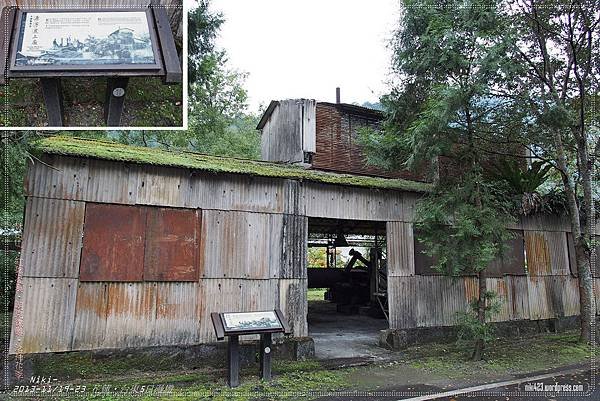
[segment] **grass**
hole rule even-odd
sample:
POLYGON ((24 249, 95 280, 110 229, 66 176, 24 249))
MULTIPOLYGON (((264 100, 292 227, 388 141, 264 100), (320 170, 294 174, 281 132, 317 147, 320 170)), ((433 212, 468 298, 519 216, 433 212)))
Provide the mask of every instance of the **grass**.
POLYGON ((327 289, 323 288, 310 288, 308 289, 307 300, 310 301, 322 301, 324 300, 324 296, 327 289))
POLYGON ((463 344, 431 344, 412 347, 401 353, 395 355, 395 363, 350 368, 332 369, 324 366, 317 360, 297 361, 273 360, 273 380, 267 383, 258 377, 258 364, 242 369, 240 386, 234 390, 227 387, 224 368, 206 363, 197 369, 165 370, 167 364, 156 358, 129 356, 96 358, 70 353, 54 355, 43 363, 36 362, 35 375, 61 377, 60 384, 87 385, 86 399, 107 401, 114 400, 202 400, 225 401, 311 400, 325 393, 336 391, 374 390, 383 386, 392 387, 400 385, 408 368, 415 379, 426 383, 433 380, 486 380, 497 376, 538 371, 576 363, 586 362, 590 356, 588 346, 578 342, 578 332, 568 332, 563 334, 545 334, 529 338, 509 339, 498 339, 488 345, 484 361, 474 362, 468 360, 470 348, 463 344), (155 391, 168 389, 167 393, 149 395, 148 391, 155 391), (131 389, 143 389, 146 393, 131 394, 131 389), (103 388, 112 390, 102 394, 103 388))
POLYGON ((273 361, 273 380, 269 382, 262 381, 257 375, 257 367, 243 369, 241 373, 241 385, 233 390, 228 387, 222 370, 216 370, 208 368, 170 374, 139 375, 130 377, 113 378, 92 380, 80 380, 73 382, 74 386, 80 384, 99 391, 94 395, 90 392, 86 399, 107 401, 116 399, 125 400, 153 399, 166 400, 234 400, 238 401, 263 400, 279 400, 283 398, 291 400, 307 399, 305 392, 317 391, 328 392, 351 387, 350 382, 346 379, 352 370, 326 370, 316 361, 285 362, 273 361), (140 394, 134 395, 129 390, 143 388, 147 391, 155 391, 159 389, 169 389, 164 395, 154 395, 140 398, 140 394), (109 388, 112 392, 101 394, 102 388, 109 388), (124 397, 121 392, 128 393, 124 397))
POLYGON ((512 374, 536 371, 577 363, 586 362, 590 356, 590 346, 579 342, 579 332, 569 332, 565 334, 545 334, 530 338, 504 339, 498 339, 488 344, 483 361, 470 361, 469 357, 472 350, 468 345, 459 343, 443 344, 433 344, 409 348, 407 354, 409 364, 413 367, 450 377, 459 378, 479 374, 512 374))
MULTIPOLYGON (((129 80, 122 119, 122 125, 130 127, 174 127, 183 125, 183 84, 173 85, 163 85, 161 79, 156 77, 136 77, 129 80)), ((104 118, 104 110, 106 78, 66 78, 61 81, 63 89, 63 96, 65 111, 65 126, 83 126, 100 127, 105 125, 104 118)), ((42 127, 47 125, 47 116, 39 81, 35 79, 11 79, 8 85, 0 86, 1 97, 7 96, 8 106, 6 110, 4 101, 0 102, 0 126, 15 127, 19 126, 36 127, 42 127)))
POLYGON ((169 151, 161 149, 131 146, 105 141, 93 140, 60 136, 43 139, 34 144, 34 148, 39 152, 72 156, 89 157, 117 161, 195 169, 217 173, 225 173, 246 174, 256 176, 295 179, 332 184, 381 189, 401 190, 419 192, 428 192, 431 188, 431 184, 406 180, 330 173, 281 164, 204 155, 187 151, 169 151))

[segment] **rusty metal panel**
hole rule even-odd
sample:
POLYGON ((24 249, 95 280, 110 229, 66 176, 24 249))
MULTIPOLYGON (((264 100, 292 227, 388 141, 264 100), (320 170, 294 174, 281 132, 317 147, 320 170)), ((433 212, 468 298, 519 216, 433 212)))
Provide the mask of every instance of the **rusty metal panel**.
POLYGON ((84 197, 86 201, 101 203, 132 204, 136 204, 138 185, 138 174, 139 166, 131 163, 124 163, 90 159, 88 162, 88 183, 84 197))
POLYGON ((148 208, 147 215, 144 267, 144 272, 143 276, 145 281, 197 281, 199 269, 198 251, 200 227, 200 211, 188 209, 148 208))
POLYGON ((417 292, 417 283, 418 277, 412 276, 398 276, 394 277, 388 277, 388 285, 387 290, 388 294, 389 320, 390 328, 395 329, 413 328, 417 326, 417 305, 418 301, 417 292))
POLYGON ((477 277, 464 277, 465 299, 468 304, 469 304, 478 298, 479 294, 479 285, 477 277))
POLYGON ((146 208, 135 206, 129 206, 88 203, 86 209, 85 224, 80 272, 80 280, 85 281, 141 281, 143 277, 144 250, 146 215, 146 208))
POLYGON ((197 344, 199 323, 197 317, 197 283, 80 283, 78 288, 75 324, 72 349, 77 350, 94 349, 111 347, 149 346, 166 345, 197 344))
POLYGON ((386 223, 387 245, 387 256, 388 276, 411 276, 415 274, 415 257, 413 226, 412 223, 392 222, 386 223))
POLYGON ((105 338, 106 332, 106 323, 108 303, 108 283, 98 282, 85 282, 79 284, 77 290, 77 299, 75 311, 75 321, 73 335, 72 349, 77 350, 96 349, 101 348, 105 338))
POLYGON ((277 278, 280 273, 280 264, 282 256, 282 241, 283 219, 282 215, 272 214, 224 211, 202 210, 202 230, 200 252, 203 267, 201 277, 210 278, 247 278, 260 279, 277 278))
POLYGON ((154 345, 153 328, 155 324, 157 312, 156 303, 156 293, 157 283, 109 283, 107 287, 107 312, 105 337, 102 346, 107 348, 124 347, 133 347, 154 345))
POLYGON ((53 155, 44 155, 40 161, 29 162, 29 166, 25 184, 26 190, 26 194, 30 196, 74 200, 82 200, 87 190, 88 180, 88 160, 71 157, 65 157, 53 155))
POLYGON ((220 279, 200 279, 198 287, 198 320, 200 321, 199 342, 217 342, 210 317, 210 312, 253 311, 270 310, 279 307, 279 301, 278 280, 220 279))
POLYGON ((279 274, 279 278, 302 279, 307 278, 307 257, 308 251, 307 247, 308 239, 308 218, 303 216, 283 215, 283 219, 281 239, 282 240, 280 269, 279 274))
POLYGON ((403 196, 406 192, 370 189, 303 182, 303 188, 302 201, 305 207, 305 215, 309 217, 315 217, 381 221, 405 221, 403 212, 404 206, 403 196))
POLYGON ((525 245, 528 273, 532 276, 557 275, 570 275, 569 264, 569 259, 567 243, 567 237, 565 232, 529 231, 525 231, 525 245))
POLYGON ((286 198, 288 191, 287 180, 271 178, 257 177, 245 175, 221 174, 216 175, 211 173, 195 171, 189 180, 189 191, 185 203, 186 207, 196 208, 258 212, 280 213, 287 212, 286 207, 291 206, 286 198))
POLYGON ((22 321, 17 321, 17 318, 13 319, 9 353, 32 353, 69 351, 71 347, 71 340, 74 322, 77 287, 77 280, 69 278, 33 278, 23 277, 23 291, 15 301, 15 310, 22 310, 22 321), (21 332, 21 336, 16 335, 21 332))
POLYGON ((28 197, 25 213, 24 235, 22 240, 21 259, 23 276, 32 277, 62 277, 77 278, 79 273, 79 265, 84 219, 85 204, 81 202, 62 200, 58 200, 28 197))
POLYGON ((308 336, 307 312, 308 312, 307 295, 307 279, 281 279, 279 282, 279 308, 287 319, 294 336, 299 337, 304 337, 308 336))
POLYGON ((508 291, 508 302, 510 309, 509 314, 512 320, 520 320, 529 319, 529 308, 528 285, 528 278, 525 276, 506 276, 505 279, 508 291))
POLYGON ((140 167, 138 175, 137 196, 136 202, 140 204, 158 206, 185 207, 186 201, 190 196, 191 189, 190 184, 190 170, 178 168, 145 165, 140 167))

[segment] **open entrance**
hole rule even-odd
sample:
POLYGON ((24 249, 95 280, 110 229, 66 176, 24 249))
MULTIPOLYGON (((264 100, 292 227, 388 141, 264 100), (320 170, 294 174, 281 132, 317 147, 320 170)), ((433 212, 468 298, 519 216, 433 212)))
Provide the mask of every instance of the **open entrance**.
POLYGON ((314 339, 316 357, 324 359, 373 357, 386 351, 377 346, 379 331, 388 328, 386 248, 386 222, 313 218, 309 218, 308 231, 308 323, 309 335, 314 339))

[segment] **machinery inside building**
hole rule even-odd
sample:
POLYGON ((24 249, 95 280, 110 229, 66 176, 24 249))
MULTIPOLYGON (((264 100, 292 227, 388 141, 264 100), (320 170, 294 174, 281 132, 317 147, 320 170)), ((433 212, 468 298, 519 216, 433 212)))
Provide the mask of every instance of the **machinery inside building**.
POLYGON ((309 250, 308 275, 308 289, 325 289, 324 299, 335 305, 337 313, 352 315, 358 314, 387 319, 387 299, 386 238, 385 223, 365 221, 329 219, 309 219, 309 231, 308 246, 309 250))

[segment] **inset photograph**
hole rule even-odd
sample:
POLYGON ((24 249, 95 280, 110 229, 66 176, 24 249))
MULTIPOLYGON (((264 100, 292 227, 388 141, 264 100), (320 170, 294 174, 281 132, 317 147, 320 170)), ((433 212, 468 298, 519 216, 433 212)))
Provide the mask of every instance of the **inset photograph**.
POLYGON ((33 2, 23 1, 4 3, 2 11, 1 78, 3 102, 0 126, 14 129, 75 127, 96 128, 110 127, 161 128, 184 128, 184 93, 183 54, 184 16, 182 0, 160 2, 148 0, 147 4, 137 1, 124 1, 74 2, 68 6, 62 1, 33 2))

